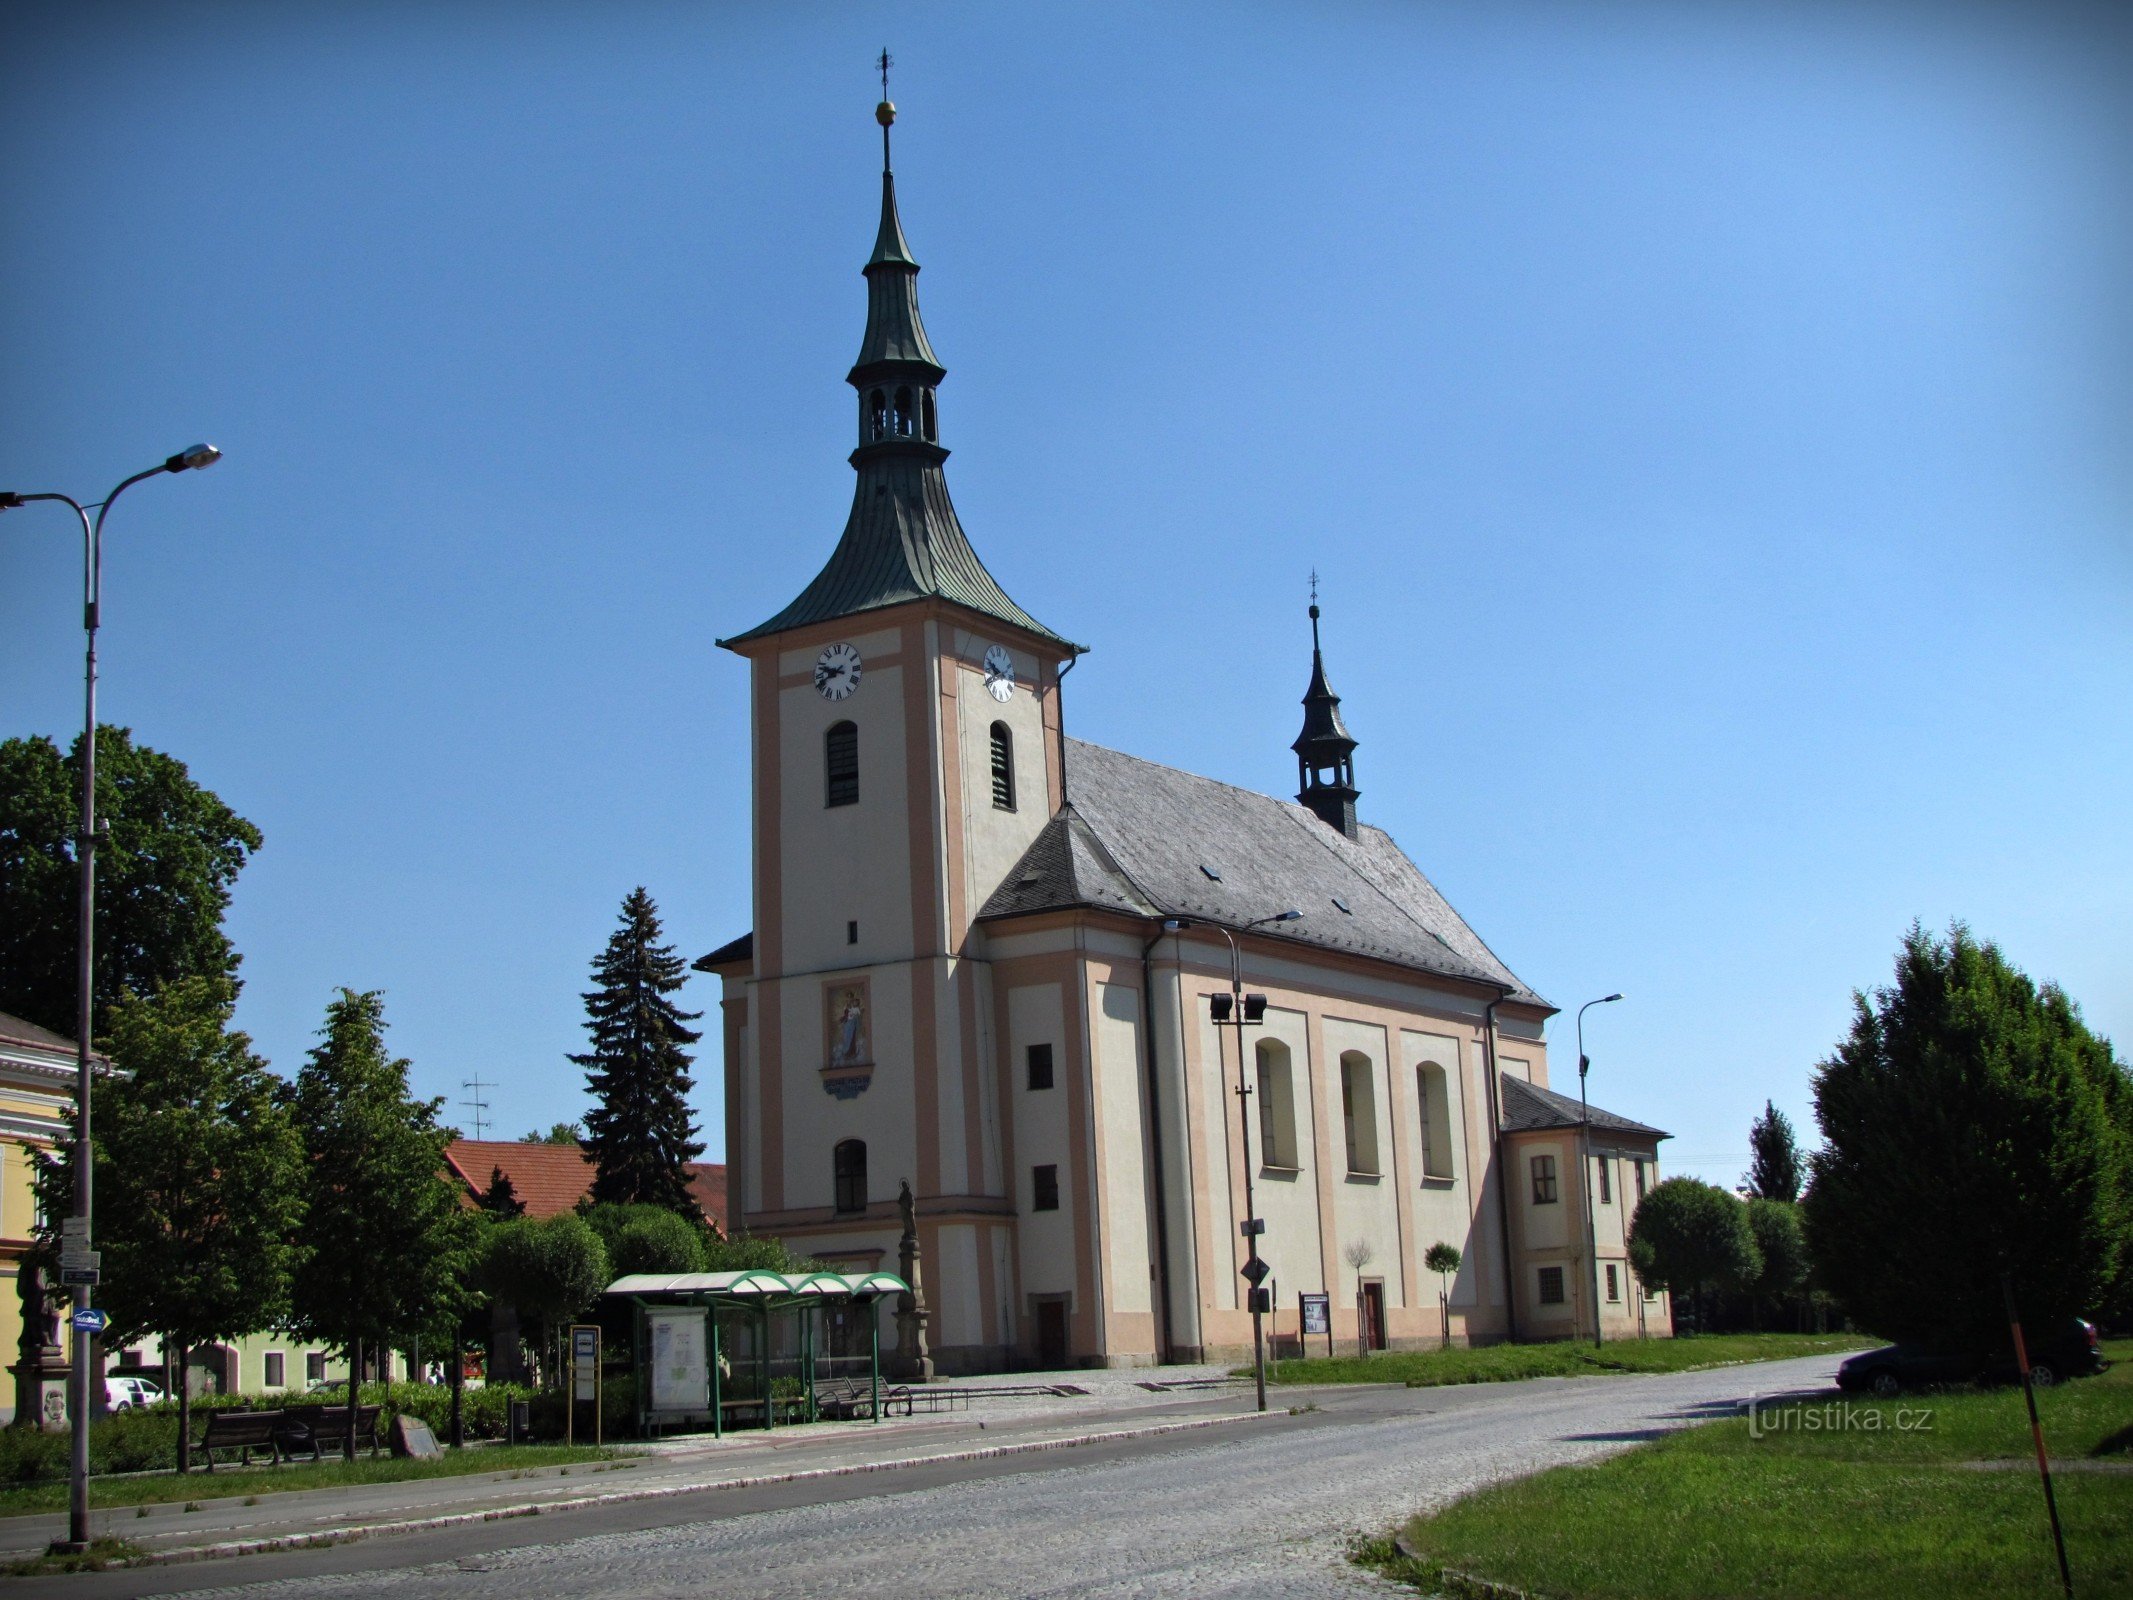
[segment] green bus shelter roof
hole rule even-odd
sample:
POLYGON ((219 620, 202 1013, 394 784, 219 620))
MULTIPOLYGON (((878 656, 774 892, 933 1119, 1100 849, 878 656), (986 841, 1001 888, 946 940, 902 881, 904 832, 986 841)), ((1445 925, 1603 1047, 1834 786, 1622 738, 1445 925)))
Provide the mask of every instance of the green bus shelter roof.
POLYGON ((752 1305, 868 1298, 887 1293, 909 1293, 909 1285, 895 1274, 879 1271, 857 1274, 822 1271, 788 1274, 759 1269, 683 1274, 633 1274, 614 1281, 605 1294, 683 1303, 752 1305))

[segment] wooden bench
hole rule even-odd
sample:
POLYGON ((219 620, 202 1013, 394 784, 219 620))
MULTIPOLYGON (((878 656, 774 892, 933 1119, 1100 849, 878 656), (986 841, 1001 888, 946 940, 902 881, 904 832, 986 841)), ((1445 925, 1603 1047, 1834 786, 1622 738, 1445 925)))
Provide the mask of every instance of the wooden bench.
MULTIPOLYGON (((344 1405, 290 1407, 286 1412, 282 1443, 292 1454, 307 1449, 312 1460, 320 1460, 327 1449, 346 1453, 349 1438, 347 1409, 344 1405)), ((373 1459, 379 1454, 378 1424, 382 1406, 372 1404, 360 1406, 357 1414, 355 1442, 359 1448, 367 1441, 373 1459)))
POLYGON ((207 1470, 212 1472, 216 1465, 215 1450, 239 1450, 241 1465, 249 1465, 251 1449, 262 1448, 269 1452, 272 1463, 278 1466, 282 1461, 282 1440, 286 1424, 284 1414, 279 1410, 249 1411, 231 1409, 210 1411, 207 1416, 203 1434, 196 1447, 204 1458, 207 1470))

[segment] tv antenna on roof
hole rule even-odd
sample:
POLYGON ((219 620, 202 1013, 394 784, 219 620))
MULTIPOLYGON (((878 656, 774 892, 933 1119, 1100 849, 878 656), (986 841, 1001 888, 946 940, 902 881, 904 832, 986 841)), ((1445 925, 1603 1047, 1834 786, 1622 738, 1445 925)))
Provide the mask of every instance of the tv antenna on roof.
POLYGON ((462 1081, 461 1089, 470 1091, 470 1097, 459 1102, 471 1110, 474 1127, 474 1139, 478 1141, 483 1139, 489 1107, 482 1091, 498 1086, 480 1079, 478 1075, 471 1079, 462 1081))

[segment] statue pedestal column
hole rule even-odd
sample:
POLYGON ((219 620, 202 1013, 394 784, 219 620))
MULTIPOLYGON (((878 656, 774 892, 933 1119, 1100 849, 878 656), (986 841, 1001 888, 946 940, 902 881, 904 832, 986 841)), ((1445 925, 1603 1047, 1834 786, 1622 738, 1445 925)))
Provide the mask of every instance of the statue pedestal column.
POLYGON ((896 1319, 898 1334, 897 1348, 891 1366, 891 1375, 902 1382, 931 1382, 936 1374, 928 1344, 921 1256, 915 1220, 915 1206, 907 1180, 902 1186, 899 1202, 904 1224, 899 1249, 899 1275, 910 1287, 910 1292, 899 1295, 896 1319))

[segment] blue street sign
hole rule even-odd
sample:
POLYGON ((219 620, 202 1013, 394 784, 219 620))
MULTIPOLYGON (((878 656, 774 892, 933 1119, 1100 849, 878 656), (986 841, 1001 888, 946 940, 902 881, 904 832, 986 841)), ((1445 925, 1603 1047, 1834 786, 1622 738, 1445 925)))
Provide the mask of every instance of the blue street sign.
POLYGON ((93 1334, 101 1334, 106 1327, 109 1319, 105 1312, 97 1308, 82 1308, 72 1312, 71 1325, 78 1331, 93 1334))

